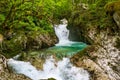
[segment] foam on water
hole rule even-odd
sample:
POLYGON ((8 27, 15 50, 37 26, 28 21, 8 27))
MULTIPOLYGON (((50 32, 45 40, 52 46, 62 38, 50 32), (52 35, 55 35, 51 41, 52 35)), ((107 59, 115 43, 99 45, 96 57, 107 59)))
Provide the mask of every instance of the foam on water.
POLYGON ((68 45, 72 43, 73 42, 68 39, 69 35, 69 30, 65 27, 67 27, 67 21, 68 20, 64 19, 60 21, 62 21, 62 24, 56 25, 54 27, 55 33, 59 40, 59 42, 55 45, 57 46, 61 46, 68 45))
POLYGON ((13 60, 15 59, 9 59, 8 62, 9 67, 13 67, 11 68, 17 73, 23 74, 27 76, 33 80, 46 79, 51 78, 55 78, 57 80, 89 80, 89 73, 85 70, 81 68, 78 68, 72 65, 70 62, 69 58, 63 58, 63 60, 57 62, 56 60, 55 62, 55 58, 54 60, 52 56, 47 59, 46 60, 46 61, 43 66, 43 70, 38 70, 28 62, 13 60))
MULTIPOLYGON (((43 66, 43 70, 38 70, 33 66, 32 66, 30 62, 27 62, 15 60, 13 60, 19 57, 20 56, 16 56, 15 58, 14 56, 14 59, 9 59, 8 62, 8 66, 12 68, 16 73, 23 74, 27 76, 33 80, 39 80, 43 79, 45 80, 49 78, 55 78, 57 80, 89 80, 89 73, 85 70, 81 68, 78 68, 74 66, 70 63, 70 59, 68 58, 64 58, 60 61, 56 61, 51 55, 50 57, 46 59, 46 61, 43 66)), ((86 44, 79 42, 73 42, 68 39, 69 35, 69 30, 66 28, 67 24, 67 20, 63 19, 63 24, 57 25, 56 26, 55 28, 54 26, 55 32, 56 34, 59 40, 59 41, 56 45, 56 46, 49 49, 50 51, 57 52, 57 54, 64 53, 69 54, 67 55, 71 54, 70 55, 77 52, 82 49, 86 46, 86 44)))

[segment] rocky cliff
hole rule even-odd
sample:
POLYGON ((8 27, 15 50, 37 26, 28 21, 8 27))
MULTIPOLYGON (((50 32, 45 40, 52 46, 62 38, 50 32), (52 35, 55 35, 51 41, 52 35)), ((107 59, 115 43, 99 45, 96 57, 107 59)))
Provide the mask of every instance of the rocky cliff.
POLYGON ((105 8, 98 8, 93 11, 89 10, 83 10, 82 13, 83 11, 85 12, 81 14, 81 11, 80 11, 75 14, 74 15, 70 21, 73 26, 69 27, 72 28, 74 28, 75 32, 79 35, 78 37, 83 39, 83 41, 85 40, 90 44, 87 48, 75 55, 71 58, 71 62, 77 66, 82 67, 83 67, 89 71, 91 75, 91 80, 120 80, 120 32, 119 28, 120 20, 119 12, 117 11, 113 11, 115 12, 111 15, 107 15, 105 10, 103 9, 105 8), (78 17, 74 16, 77 15, 78 15, 78 17), (79 17, 80 16, 82 17, 79 17), (74 24, 75 23, 77 24, 74 24))

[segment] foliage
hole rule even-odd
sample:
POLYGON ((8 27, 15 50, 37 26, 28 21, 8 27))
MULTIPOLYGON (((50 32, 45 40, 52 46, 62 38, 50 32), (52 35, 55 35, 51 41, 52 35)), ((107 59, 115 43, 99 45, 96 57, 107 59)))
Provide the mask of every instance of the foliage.
POLYGON ((45 31, 49 33, 53 32, 52 25, 53 22, 54 24, 54 20, 65 18, 69 18, 74 10, 75 10, 75 7, 78 7, 80 3, 84 3, 89 4, 90 9, 93 10, 94 10, 99 7, 104 5, 108 2, 114 0, 105 0, 107 1, 99 0, 67 0, 1 0, 0 3, 0 8, 1 6, 0 13, 0 29, 3 31, 7 29, 8 30, 14 29, 17 30, 34 31, 41 31, 45 32, 45 31))
MULTIPOLYGON (((107 27, 114 27, 114 25, 112 19, 106 15, 106 13, 104 9, 104 7, 107 2, 116 1, 116 0, 77 0, 0 0, 0 34, 2 34, 6 37, 4 38, 9 40, 7 42, 6 44, 11 44, 7 46, 9 51, 12 51, 16 45, 14 45, 14 40, 12 40, 18 31, 22 31, 27 35, 29 31, 34 32, 39 32, 45 34, 52 34, 54 33, 53 29, 52 25, 53 27, 54 22, 63 18, 66 18, 75 25, 71 25, 73 26, 79 26, 80 28, 80 30, 85 31, 84 29, 90 27, 88 28, 94 27, 101 28, 103 29, 107 27), (88 5, 88 9, 83 9, 83 4, 87 4, 88 5), (69 20, 70 19, 72 20, 69 20), (10 41, 11 40, 13 41, 10 41)), ((18 48, 15 48, 15 51, 19 51, 19 48, 23 49, 22 48, 20 43, 19 41, 15 43, 18 44, 18 48)), ((108 6, 106 10, 110 10, 108 6)))
POLYGON ((9 30, 13 29, 17 30, 34 31, 40 31, 53 32, 52 25, 53 24, 51 24, 54 19, 58 19, 63 18, 70 15, 70 13, 72 10, 72 1, 66 0, 1 0, 0 3, 0 8, 1 6, 0 13, 0 27, 1 25, 0 29, 3 30, 7 30, 5 29, 9 30))
POLYGON ((76 12, 75 10, 73 14, 72 14, 70 19, 69 20, 70 23, 71 21, 70 25, 75 26, 77 30, 78 28, 82 37, 83 33, 85 33, 85 30, 87 33, 87 30, 96 29, 98 30, 98 34, 101 30, 104 30, 109 29, 111 31, 109 32, 114 32, 118 31, 117 28, 116 24, 111 16, 107 15, 106 12, 105 8, 104 7, 107 3, 112 1, 113 2, 117 0, 107 0, 105 1, 101 0, 97 0, 95 3, 91 4, 90 2, 89 7, 90 8, 86 9, 80 8, 78 12, 78 9, 76 12))

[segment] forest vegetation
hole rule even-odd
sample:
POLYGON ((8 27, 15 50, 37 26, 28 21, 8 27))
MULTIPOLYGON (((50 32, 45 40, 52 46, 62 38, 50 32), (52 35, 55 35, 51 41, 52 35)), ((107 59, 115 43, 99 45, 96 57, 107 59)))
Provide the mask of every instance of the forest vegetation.
MULTIPOLYGON (((119 55, 120 45, 120 0, 0 0, 0 60, 2 59, 6 59, 6 60, 18 54, 21 54, 20 59, 33 62, 38 66, 39 62, 43 59, 39 60, 39 59, 32 56, 37 54, 33 51, 39 51, 55 45, 58 41, 58 40, 55 34, 54 28, 54 24, 60 24, 60 20, 64 18, 68 19, 68 24, 67 28, 71 31, 70 35, 70 39, 76 38, 76 41, 81 42, 81 41, 87 43, 89 46, 82 51, 71 57, 71 60, 73 60, 73 64, 77 65, 79 67, 83 66, 86 69, 92 74, 92 78, 94 78, 90 80, 100 80, 98 77, 102 78, 101 80, 111 80, 109 79, 105 79, 103 75, 107 73, 108 76, 112 74, 110 73, 119 74, 120 76, 119 71, 119 60, 112 54, 114 53, 119 55), (97 72, 97 68, 93 69, 91 63, 89 64, 91 65, 84 64, 86 65, 79 64, 79 61, 83 62, 84 58, 86 61, 87 59, 92 60, 93 63, 98 66, 98 70, 102 70, 103 71, 97 72), (113 70, 116 70, 112 72, 106 71, 106 67, 102 66, 100 65, 104 63, 99 63, 102 59, 107 61, 111 61, 110 63, 106 62, 107 67, 109 67, 113 70), (115 65, 111 64, 112 60, 115 65), (97 75, 98 79, 95 79, 97 75), (27 53, 31 52, 31 54, 27 53), (34 61, 32 60, 36 60, 36 62, 34 61), (28 55, 33 55, 31 56, 28 55), (118 72, 116 73, 113 72, 118 72)), ((14 76, 15 77, 16 77, 14 73, 9 74, 9 73, 10 72, 6 71, 1 74, 0 75, 0 79, 2 74, 2 76, 3 80, 5 79, 6 80, 6 75, 10 77, 10 80, 12 80, 14 76)), ((114 80, 118 80, 118 78, 117 77, 113 75, 114 80)), ((26 80, 30 80, 26 78, 22 75, 23 79, 26 80)), ((55 79, 51 78, 47 80, 53 80, 55 79)), ((0 69, 2 69, 1 64, 0 65, 0 69)), ((42 63, 39 64, 43 64, 44 60, 42 63)))

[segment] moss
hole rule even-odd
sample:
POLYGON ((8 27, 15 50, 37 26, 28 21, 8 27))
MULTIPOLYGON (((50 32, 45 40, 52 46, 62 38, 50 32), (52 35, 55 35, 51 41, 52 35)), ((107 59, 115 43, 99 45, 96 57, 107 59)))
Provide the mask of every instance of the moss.
POLYGON ((89 53, 94 51, 95 50, 95 46, 93 45, 89 45, 91 46, 88 46, 76 54, 74 55, 77 55, 79 58, 85 56, 89 56, 89 53))
POLYGON ((79 59, 83 60, 81 59, 88 58, 89 56, 90 59, 95 61, 97 57, 96 55, 95 57, 93 53, 97 50, 96 45, 90 45, 88 46, 84 49, 79 52, 73 56, 71 57, 71 61, 74 62, 75 61, 76 63, 79 59))
POLYGON ((108 30, 110 31, 106 33, 115 34, 117 31, 118 33, 118 28, 114 20, 113 21, 113 17, 106 15, 106 9, 105 11, 104 6, 108 1, 108 0, 104 2, 105 1, 101 0, 101 2, 96 2, 98 3, 96 4, 101 3, 100 5, 90 5, 90 9, 86 10, 84 10, 74 11, 72 15, 71 16, 70 20, 69 21, 70 25, 73 25, 69 27, 74 27, 76 31, 73 31, 77 33, 75 35, 77 34, 79 38, 78 40, 82 40, 81 39, 81 36, 83 36, 82 38, 87 39, 85 40, 89 42, 86 43, 92 43, 95 41, 90 40, 88 36, 89 33, 88 32, 93 29, 95 29, 98 35, 99 34, 100 34, 101 31, 105 31, 108 30))
POLYGON ((105 9, 107 14, 113 15, 113 13, 120 10, 120 0, 117 1, 111 2, 110 2, 105 5, 105 9))
POLYGON ((48 80, 57 80, 53 78, 52 78, 48 78, 48 80))
POLYGON ((3 51, 4 54, 7 58, 12 57, 16 55, 26 48, 25 45, 27 41, 27 37, 26 37, 24 32, 17 32, 19 33, 15 33, 15 35, 9 40, 5 40, 4 44, 6 45, 6 49, 4 50, 3 51))

